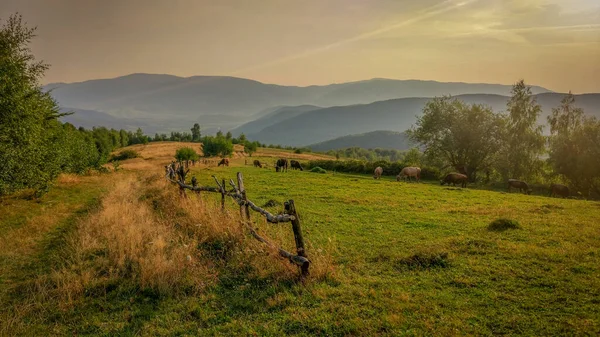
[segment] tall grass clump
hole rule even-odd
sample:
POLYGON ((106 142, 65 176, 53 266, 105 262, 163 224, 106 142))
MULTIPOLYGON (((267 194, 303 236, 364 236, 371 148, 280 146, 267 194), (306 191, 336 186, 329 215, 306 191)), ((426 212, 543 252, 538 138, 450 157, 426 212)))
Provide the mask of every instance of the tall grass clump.
POLYGON ((504 231, 510 229, 519 229, 520 227, 519 223, 515 220, 501 218, 493 221, 489 224, 488 229, 488 230, 493 231, 504 231))

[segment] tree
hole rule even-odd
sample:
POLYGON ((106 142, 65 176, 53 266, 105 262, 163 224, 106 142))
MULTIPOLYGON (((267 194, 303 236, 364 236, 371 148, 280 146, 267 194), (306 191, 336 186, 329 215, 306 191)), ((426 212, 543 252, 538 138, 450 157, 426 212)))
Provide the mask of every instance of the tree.
POLYGON ((240 144, 244 144, 247 140, 247 139, 244 133, 241 133, 239 137, 238 136, 238 140, 240 144))
POLYGON ((248 153, 250 157, 253 156, 251 155, 257 151, 258 143, 258 142, 254 141, 256 142, 246 142, 244 145, 244 152, 248 153))
POLYGON ((61 135, 60 124, 57 120, 61 115, 56 103, 48 93, 42 91, 39 82, 48 68, 47 64, 36 61, 28 46, 35 34, 35 28, 28 28, 20 15, 12 15, 0 26, 0 195, 24 188, 32 188, 39 192, 45 191, 53 179, 60 171, 60 149, 56 143, 61 135))
POLYGON ((197 152, 191 148, 189 147, 185 147, 177 149, 175 156, 176 160, 181 161, 187 161, 198 160, 199 156, 197 152))
POLYGON ((507 109, 508 113, 505 137, 498 164, 498 168, 504 179, 513 178, 526 180, 532 178, 536 173, 540 171, 542 162, 540 158, 544 151, 545 139, 542 133, 542 126, 537 125, 537 120, 541 112, 541 107, 536 101, 531 92, 531 88, 527 86, 522 79, 513 86, 511 93, 511 97, 507 104, 507 109))
POLYGON ((593 193, 600 195, 600 150, 598 146, 600 142, 600 121, 592 117, 586 117, 583 110, 574 106, 575 98, 570 92, 562 100, 560 106, 552 110, 552 115, 548 117, 551 134, 549 138, 549 162, 553 168, 554 172, 560 175, 579 191, 588 196, 593 193))
POLYGON ((223 133, 220 129, 216 134, 216 137, 223 137, 223 133))
POLYGON ((232 138, 232 133, 229 131, 228 131, 225 136, 226 139, 228 140, 232 140, 233 136, 232 138))
POLYGON ((421 159, 422 155, 418 148, 412 148, 404 155, 403 162, 408 166, 421 166, 421 159))
POLYGON ((201 140, 201 136, 200 127, 198 123, 195 123, 193 126, 192 130, 191 128, 192 136, 192 141, 194 142, 198 142, 201 140))
POLYGON ((488 107, 476 104, 468 105, 459 100, 448 97, 433 98, 425 105, 422 116, 418 117, 416 125, 406 133, 412 141, 422 144, 425 148, 425 155, 431 158, 440 158, 446 166, 450 166, 459 172, 466 173, 471 180, 476 180, 478 171, 490 167, 500 146, 504 121, 501 115, 496 114, 488 107))
POLYGON ((227 140, 223 137, 215 137, 207 136, 203 138, 203 152, 205 157, 214 156, 230 156, 233 152, 233 146, 232 142, 227 140))

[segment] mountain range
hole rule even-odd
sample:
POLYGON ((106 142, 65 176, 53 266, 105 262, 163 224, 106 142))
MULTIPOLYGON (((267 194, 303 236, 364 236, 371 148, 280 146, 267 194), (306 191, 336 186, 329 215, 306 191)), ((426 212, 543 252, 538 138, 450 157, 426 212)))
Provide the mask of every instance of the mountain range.
POLYGON ((384 149, 391 149, 404 150, 414 146, 408 139, 405 133, 390 131, 374 131, 366 133, 345 136, 307 146, 312 150, 318 152, 323 152, 327 151, 354 147, 358 147, 368 149, 373 149, 377 148, 384 149))
MULTIPOLYGON (((194 123, 200 123, 203 134, 211 134, 218 130, 231 131, 236 136, 243 133, 251 140, 257 140, 261 143, 300 146, 320 143, 341 137, 383 130, 402 133, 413 125, 427 101, 436 96, 451 95, 471 104, 486 104, 497 112, 505 111, 511 86, 498 84, 480 84, 410 80, 398 80, 378 79, 329 85, 300 87, 269 84, 241 78, 217 76, 197 76, 184 78, 170 75, 134 74, 112 79, 94 80, 76 83, 55 83, 45 86, 63 109, 75 113, 62 119, 79 127, 104 126, 116 128, 134 129, 140 126, 148 135, 157 132, 188 131, 194 123)), ((544 124, 553 107, 557 107, 564 94, 533 85, 531 89, 543 110, 539 123, 544 124)), ((582 108, 589 114, 600 116, 600 94, 576 95, 576 105, 582 108)))
MULTIPOLYGON (((273 124, 264 123, 265 127, 259 132, 246 134, 248 138, 262 143, 298 146, 304 146, 334 139, 340 137, 380 130, 402 132, 410 128, 416 121, 416 116, 421 114, 424 105, 432 98, 402 98, 391 100, 381 101, 367 104, 333 107, 310 110, 293 116, 282 111, 283 116, 273 116, 272 119, 286 117, 290 117, 273 124)), ((507 96, 479 94, 470 94, 453 96, 469 104, 483 104, 489 106, 496 112, 506 111, 507 96)), ((551 93, 542 93, 534 96, 543 109, 538 122, 542 125, 546 123, 547 116, 551 114, 551 110, 559 105, 565 94, 551 93)), ((600 94, 576 95, 576 106, 583 108, 586 113, 600 117, 600 94)), ((238 128, 245 129, 245 124, 238 128)))
MULTIPOLYGON (((111 79, 100 79, 74 83, 54 83, 46 85, 44 89, 49 90, 60 106, 90 111, 104 112, 116 118, 123 118, 143 121, 158 131, 165 132, 189 129, 191 124, 198 122, 205 128, 218 128, 228 130, 257 118, 256 113, 262 111, 268 111, 274 107, 308 105, 327 107, 370 103, 383 100, 411 97, 428 97, 476 93, 508 95, 512 86, 497 84, 449 83, 430 81, 377 79, 319 86, 314 85, 304 87, 267 84, 247 79, 222 76, 205 76, 181 77, 170 75, 144 74, 132 74, 111 79)), ((532 87, 534 93, 550 92, 544 88, 536 86, 532 87)), ((90 123, 96 123, 88 118, 90 123)))

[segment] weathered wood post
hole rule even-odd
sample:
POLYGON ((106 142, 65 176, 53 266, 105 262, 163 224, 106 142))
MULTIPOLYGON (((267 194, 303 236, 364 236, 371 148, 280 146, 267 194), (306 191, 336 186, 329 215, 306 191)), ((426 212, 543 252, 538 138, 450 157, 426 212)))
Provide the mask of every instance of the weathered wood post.
POLYGON ((225 179, 222 179, 221 190, 222 199, 221 200, 221 205, 222 211, 225 211, 225 197, 226 193, 225 186, 225 179))
POLYGON ((249 209, 247 205, 247 199, 245 187, 244 188, 243 176, 241 172, 237 172, 238 187, 244 203, 240 207, 240 214, 243 220, 245 213, 246 220, 250 222, 250 214, 249 209))
MULTIPOLYGON (((297 249, 297 255, 304 257, 308 259, 305 249, 304 241, 303 239, 299 217, 295 208, 294 201, 290 199, 289 201, 285 203, 285 207, 288 214, 293 216, 293 220, 291 221, 296 245, 297 249)), ((308 275, 309 269, 308 271, 309 263, 305 263, 301 268, 303 276, 308 275)))

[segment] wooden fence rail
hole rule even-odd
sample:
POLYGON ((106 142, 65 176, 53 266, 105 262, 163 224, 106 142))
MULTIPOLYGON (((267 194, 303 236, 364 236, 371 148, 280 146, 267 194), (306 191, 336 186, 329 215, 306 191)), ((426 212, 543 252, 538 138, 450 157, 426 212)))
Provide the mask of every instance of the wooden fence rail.
POLYGON ((305 250, 300 221, 293 200, 285 201, 285 213, 281 214, 272 214, 268 211, 258 206, 247 198, 242 173, 237 171, 237 186, 231 178, 229 182, 232 189, 227 191, 224 178, 221 182, 213 175, 217 187, 209 186, 197 186, 195 176, 192 180, 192 185, 186 184, 185 179, 189 170, 185 171, 182 164, 176 168, 169 165, 165 167, 166 173, 166 179, 179 185, 181 196, 186 197, 185 190, 193 191, 197 193, 203 192, 212 192, 221 194, 221 208, 225 211, 225 200, 226 196, 230 197, 240 206, 240 215, 244 226, 255 239, 278 251, 279 255, 287 259, 292 263, 300 267, 302 277, 308 275, 309 271, 310 262, 305 250), (265 238, 259 235, 251 225, 250 214, 250 209, 262 215, 268 222, 273 223, 291 222, 296 245, 296 255, 276 246, 265 238))

